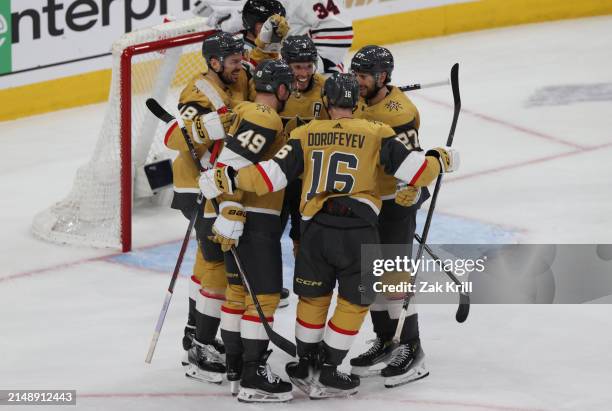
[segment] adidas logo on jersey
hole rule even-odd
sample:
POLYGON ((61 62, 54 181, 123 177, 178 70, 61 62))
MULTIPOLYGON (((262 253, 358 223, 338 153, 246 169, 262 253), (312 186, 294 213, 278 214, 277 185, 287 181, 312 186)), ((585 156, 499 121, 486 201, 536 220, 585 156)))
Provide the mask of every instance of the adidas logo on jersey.
POLYGON ((336 123, 336 125, 334 125, 333 129, 342 129, 342 125, 340 123, 336 123))

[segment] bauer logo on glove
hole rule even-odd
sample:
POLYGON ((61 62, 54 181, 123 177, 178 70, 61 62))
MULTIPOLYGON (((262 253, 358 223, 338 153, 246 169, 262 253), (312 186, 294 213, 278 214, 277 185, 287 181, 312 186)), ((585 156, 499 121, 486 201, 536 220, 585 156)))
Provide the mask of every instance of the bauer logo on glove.
POLYGON ((226 252, 230 250, 233 246, 237 246, 239 239, 243 232, 246 219, 246 212, 244 208, 240 203, 229 201, 223 201, 219 206, 219 214, 216 219, 212 229, 214 235, 209 237, 210 240, 221 245, 222 251, 226 252))

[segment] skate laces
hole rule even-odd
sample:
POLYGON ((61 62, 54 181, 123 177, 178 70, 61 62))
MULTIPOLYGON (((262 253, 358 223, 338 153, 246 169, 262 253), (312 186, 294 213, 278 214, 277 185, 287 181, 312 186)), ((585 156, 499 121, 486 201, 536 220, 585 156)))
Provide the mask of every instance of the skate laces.
POLYGON ((269 364, 265 364, 265 367, 264 365, 260 366, 259 371, 260 375, 261 375, 266 378, 269 383, 275 383, 279 381, 280 379, 277 375, 273 373, 269 364))
POLYGON ((210 360, 214 362, 223 362, 218 352, 214 346, 210 344, 205 344, 207 345, 202 345, 202 350, 206 352, 202 354, 204 358, 205 357, 210 360))
POLYGON ((389 365, 393 366, 397 366, 404 362, 404 361, 412 355, 412 353, 411 349, 408 344, 403 344, 398 347, 396 352, 392 359, 389 363, 389 365))
POLYGON ((369 340, 368 339, 367 343, 373 343, 372 347, 371 347, 361 356, 368 356, 376 353, 383 346, 383 342, 381 338, 377 338, 369 340))
POLYGON ((345 381, 350 382, 352 381, 351 376, 347 374, 340 371, 336 369, 335 372, 337 376, 345 381))

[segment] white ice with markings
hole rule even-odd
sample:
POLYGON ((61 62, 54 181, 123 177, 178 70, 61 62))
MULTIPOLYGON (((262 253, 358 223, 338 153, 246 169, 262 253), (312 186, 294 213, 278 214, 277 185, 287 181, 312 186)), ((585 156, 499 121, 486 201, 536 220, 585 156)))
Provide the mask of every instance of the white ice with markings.
MULTIPOLYGON (((136 211, 133 255, 109 257, 116 251, 51 245, 33 238, 28 231, 33 215, 69 192, 75 170, 90 156, 104 115, 102 104, 0 123, 2 147, 0 167, 1 204, 0 319, 0 389, 77 389, 79 409, 265 409, 261 406, 243 406, 228 394, 228 385, 212 386, 186 379, 180 366, 182 352, 180 341, 187 311, 187 282, 184 276, 179 280, 152 365, 145 365, 144 359, 187 221, 176 211, 153 209, 136 211)), ((459 62, 463 108, 454 142, 462 155, 462 170, 445 180, 433 225, 432 238, 439 242, 612 243, 612 98, 609 91, 612 80, 612 17, 601 17, 464 34, 390 46, 396 57, 395 84, 426 83, 444 79, 454 62, 459 62)), ((455 306, 419 306, 422 341, 431 375, 424 380, 393 390, 384 389, 380 379, 363 379, 359 394, 350 399, 311 402, 296 390, 293 403, 282 407, 303 410, 326 408, 341 410, 389 409, 432 410, 610 410, 612 402, 609 367, 612 362, 609 304, 473 306, 467 323, 460 325, 454 321, 455 306)), ((452 114, 451 92, 447 86, 410 93, 421 113, 421 143, 426 147, 444 144, 452 114)), ((293 336, 296 297, 292 296, 292 305, 276 313, 275 327, 285 335, 293 336)), ((368 319, 350 356, 363 350, 372 334, 368 319)), ((288 356, 276 349, 270 359, 274 369, 283 376, 288 356)), ((288 284, 293 259, 285 253, 285 277, 288 284)), ((187 260, 182 273, 188 274, 192 262, 187 260)))

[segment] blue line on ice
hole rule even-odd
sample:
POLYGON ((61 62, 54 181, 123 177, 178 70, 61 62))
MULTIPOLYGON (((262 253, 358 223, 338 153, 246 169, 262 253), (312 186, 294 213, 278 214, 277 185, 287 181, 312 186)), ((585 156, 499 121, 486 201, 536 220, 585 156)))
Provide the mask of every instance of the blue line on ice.
MULTIPOLYGON (((437 213, 434 217, 429 235, 428 243, 439 244, 458 244, 465 243, 466 233, 469 233, 470 243, 479 244, 500 244, 516 242, 517 233, 494 225, 467 219, 437 213)), ((110 257, 109 259, 122 264, 154 271, 172 273, 174 268, 182 241, 171 243, 110 257)), ((293 260, 291 239, 290 241, 286 231, 282 239, 284 280, 285 286, 291 284, 293 273, 293 260)), ((195 260, 195 240, 191 240, 180 270, 181 276, 189 277, 195 260)), ((418 227, 417 232, 420 233, 427 213, 422 210, 417 217, 418 227)))

